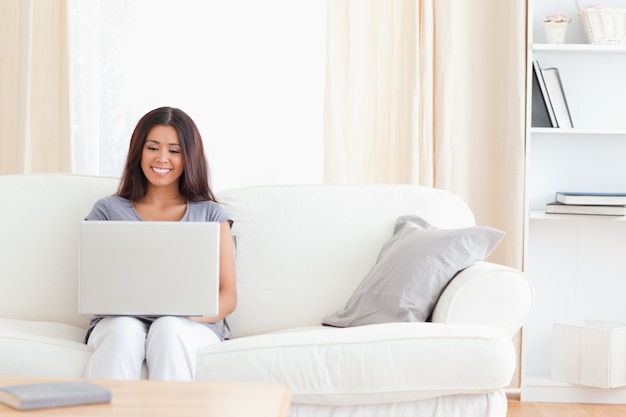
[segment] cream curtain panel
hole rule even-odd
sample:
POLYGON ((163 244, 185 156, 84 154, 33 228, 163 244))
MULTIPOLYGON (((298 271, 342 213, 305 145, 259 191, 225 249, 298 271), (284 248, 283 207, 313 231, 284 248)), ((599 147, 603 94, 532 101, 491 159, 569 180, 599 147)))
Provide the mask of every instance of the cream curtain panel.
POLYGON ((504 230, 507 236, 489 260, 518 268, 522 268, 524 203, 524 144, 526 25, 526 0, 475 0, 471 1, 439 0, 334 0, 328 2, 328 38, 325 119, 325 180, 331 182, 411 183, 446 189, 461 195, 473 209, 477 222, 504 230))
POLYGON ((1 0, 0 5, 0 174, 43 172, 71 172, 71 152, 69 112, 69 73, 67 27, 67 6, 65 0, 1 0))

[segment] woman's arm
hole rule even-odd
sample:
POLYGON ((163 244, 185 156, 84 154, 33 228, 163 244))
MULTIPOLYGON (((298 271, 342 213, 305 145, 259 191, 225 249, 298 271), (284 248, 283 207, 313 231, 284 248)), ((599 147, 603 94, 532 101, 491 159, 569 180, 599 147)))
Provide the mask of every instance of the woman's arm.
POLYGON ((220 246, 219 297, 219 312, 217 317, 192 317, 191 319, 198 322, 214 323, 224 318, 230 314, 235 310, 237 301, 236 276, 231 229, 229 221, 223 221, 220 225, 220 246))

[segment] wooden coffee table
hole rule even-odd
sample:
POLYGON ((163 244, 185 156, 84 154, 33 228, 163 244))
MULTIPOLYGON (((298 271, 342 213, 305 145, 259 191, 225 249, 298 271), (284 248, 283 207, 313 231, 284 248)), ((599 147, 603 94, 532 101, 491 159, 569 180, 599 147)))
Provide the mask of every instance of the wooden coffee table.
MULTIPOLYGON (((110 389, 112 393, 112 402, 108 404, 99 404, 25 411, 17 411, 0 403, 0 416, 80 416, 84 417, 115 416, 185 417, 189 416, 236 417, 286 417, 290 402, 290 392, 287 387, 278 384, 243 382, 186 382, 93 380, 89 381, 110 389)), ((27 383, 54 381, 50 379, 18 378, 0 378, 0 386, 27 383)))

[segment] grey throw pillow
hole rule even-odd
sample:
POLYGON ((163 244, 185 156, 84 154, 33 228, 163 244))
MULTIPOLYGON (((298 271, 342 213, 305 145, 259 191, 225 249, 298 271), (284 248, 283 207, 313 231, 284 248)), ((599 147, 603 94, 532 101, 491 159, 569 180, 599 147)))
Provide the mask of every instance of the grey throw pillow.
POLYGON ((410 215, 397 218, 393 235, 383 247, 375 265, 361 283, 349 300, 344 310, 336 312, 323 320, 321 324, 338 327, 345 327, 392 322, 420 322, 428 319, 441 293, 448 283, 457 273, 478 261, 484 260, 495 248, 504 236, 504 232, 487 226, 474 226, 458 229, 437 229, 418 216, 410 215))

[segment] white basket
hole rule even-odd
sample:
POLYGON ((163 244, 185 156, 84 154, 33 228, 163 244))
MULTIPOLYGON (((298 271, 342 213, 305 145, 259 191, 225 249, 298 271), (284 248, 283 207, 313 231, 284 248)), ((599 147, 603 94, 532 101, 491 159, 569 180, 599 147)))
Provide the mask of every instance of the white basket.
POLYGON ((575 0, 578 9, 578 13, 582 20, 586 35, 589 43, 594 44, 626 44, 626 9, 583 8, 579 0, 575 0))

